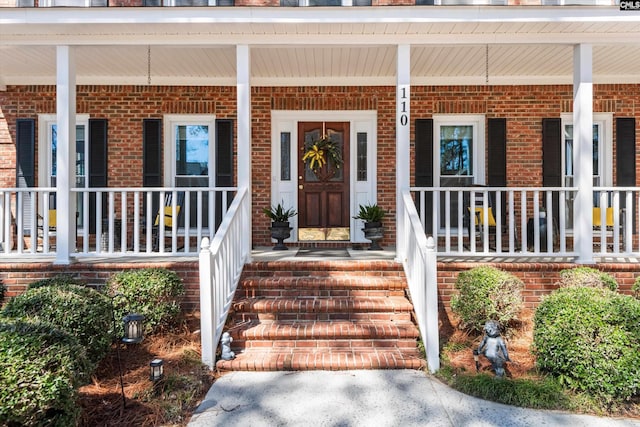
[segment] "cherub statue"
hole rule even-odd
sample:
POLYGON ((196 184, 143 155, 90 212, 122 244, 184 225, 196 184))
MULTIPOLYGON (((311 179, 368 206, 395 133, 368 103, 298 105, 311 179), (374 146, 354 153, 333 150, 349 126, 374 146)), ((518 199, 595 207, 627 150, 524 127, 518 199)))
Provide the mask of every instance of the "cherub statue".
POLYGON ((500 326, 498 322, 494 320, 490 320, 485 323, 484 329, 485 334, 478 348, 478 353, 483 355, 491 362, 493 370, 495 371, 496 377, 501 378, 504 374, 504 364, 510 360, 504 340, 500 335, 500 326))
POLYGON ((222 348, 222 352, 221 357, 224 360, 231 360, 235 358, 235 353, 231 350, 230 345, 233 340, 229 333, 228 332, 224 332, 221 339, 222 348))

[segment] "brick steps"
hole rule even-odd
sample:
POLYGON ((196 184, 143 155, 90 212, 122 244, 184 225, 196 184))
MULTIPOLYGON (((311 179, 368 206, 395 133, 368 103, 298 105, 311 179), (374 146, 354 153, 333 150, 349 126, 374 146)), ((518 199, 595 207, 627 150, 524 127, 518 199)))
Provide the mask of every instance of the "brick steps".
POLYGON ((218 360, 217 367, 221 370, 266 370, 419 369, 426 365, 417 348, 418 331, 412 320, 413 306, 405 296, 406 282, 401 266, 393 261, 282 261, 255 263, 246 266, 232 306, 228 330, 233 338, 232 349, 236 354, 235 360, 218 360))

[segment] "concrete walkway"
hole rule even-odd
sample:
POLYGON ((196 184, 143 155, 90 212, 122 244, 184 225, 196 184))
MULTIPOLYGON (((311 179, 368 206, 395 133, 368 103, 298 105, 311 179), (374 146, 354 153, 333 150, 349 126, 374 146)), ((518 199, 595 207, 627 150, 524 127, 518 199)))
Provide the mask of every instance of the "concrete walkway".
POLYGON ((246 426, 251 427, 282 426, 399 427, 424 426, 485 427, 540 426, 603 427, 640 427, 640 420, 607 418, 552 411, 544 411, 520 408, 494 403, 468 396, 453 390, 426 373, 410 370, 381 370, 377 371, 330 371, 278 372, 235 372, 224 375, 216 381, 189 423, 188 427, 223 426, 246 426))

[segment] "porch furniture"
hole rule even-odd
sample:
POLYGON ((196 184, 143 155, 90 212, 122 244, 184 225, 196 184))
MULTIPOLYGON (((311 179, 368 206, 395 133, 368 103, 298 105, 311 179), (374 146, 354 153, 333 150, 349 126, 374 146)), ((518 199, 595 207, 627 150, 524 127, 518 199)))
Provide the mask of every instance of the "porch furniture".
POLYGON ((485 193, 481 192, 476 192, 471 196, 469 197, 470 203, 468 210, 470 215, 473 219, 473 226, 471 223, 471 218, 469 218, 468 225, 468 235, 471 240, 471 227, 474 226, 474 236, 479 236, 482 242, 484 238, 485 218, 487 219, 486 225, 487 224, 489 228, 489 235, 495 234, 497 223, 494 215, 493 208, 492 198, 490 194, 486 192, 487 200, 486 209, 484 204, 485 193))
MULTIPOLYGON (((173 193, 167 193, 165 195, 163 207, 157 212, 152 229, 152 245, 153 251, 159 251, 160 229, 161 225, 163 225, 166 232, 171 232, 174 223, 173 208, 173 193), (161 218, 161 214, 164 218, 162 222, 161 218)), ((180 224, 179 223, 185 196, 184 192, 177 192, 176 211, 176 225, 180 224)))
POLYGON ((47 214, 48 222, 47 230, 44 230, 44 218, 42 215, 38 215, 38 234, 37 239, 39 242, 42 238, 42 246, 38 241, 37 246, 41 248, 44 243, 45 234, 48 238, 50 248, 55 248, 55 240, 57 224, 57 213, 56 209, 49 209, 47 214))
MULTIPOLYGON (((542 253, 547 251, 547 224, 548 224, 546 212, 540 212, 538 219, 539 245, 539 249, 542 253)), ((527 222, 527 246, 529 250, 533 250, 535 243, 535 233, 534 218, 529 218, 527 222)), ((557 245, 558 241, 559 232, 557 224, 554 219, 552 222, 552 239, 553 245, 557 245)))

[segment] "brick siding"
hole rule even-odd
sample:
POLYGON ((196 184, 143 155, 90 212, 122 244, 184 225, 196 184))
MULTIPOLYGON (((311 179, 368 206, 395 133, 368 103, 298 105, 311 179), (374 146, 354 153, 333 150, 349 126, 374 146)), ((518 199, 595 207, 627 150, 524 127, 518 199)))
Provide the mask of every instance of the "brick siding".
MULTIPOLYGON (((378 114, 377 132, 378 136, 378 203, 391 213, 389 218, 395 218, 395 86, 337 86, 323 87, 252 87, 252 153, 256 156, 253 160, 253 242, 255 246, 270 245, 269 223, 260 210, 270 204, 270 170, 263 165, 271 165, 271 137, 270 116, 272 110, 376 110, 378 114)), ((483 114, 487 117, 507 117, 507 173, 509 186, 540 186, 542 182, 542 154, 541 123, 543 118, 572 112, 572 85, 507 86, 475 85, 468 86, 411 87, 411 140, 414 140, 413 119, 431 117, 435 114, 483 114)), ((142 186, 142 120, 146 118, 162 118, 164 114, 215 114, 217 118, 236 119, 236 87, 82 86, 77 87, 77 113, 109 119, 109 187, 142 186)), ((0 187, 15 187, 15 119, 55 113, 55 86, 9 86, 0 96, 0 187)), ((615 117, 638 117, 636 133, 640 135, 640 85, 611 85, 594 85, 594 112, 613 112, 615 117)), ((386 237, 381 243, 388 246, 394 244, 395 226, 394 221, 388 221, 386 237)), ((640 185, 640 168, 637 174, 640 185)))

